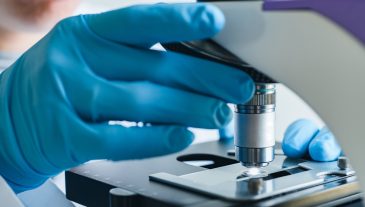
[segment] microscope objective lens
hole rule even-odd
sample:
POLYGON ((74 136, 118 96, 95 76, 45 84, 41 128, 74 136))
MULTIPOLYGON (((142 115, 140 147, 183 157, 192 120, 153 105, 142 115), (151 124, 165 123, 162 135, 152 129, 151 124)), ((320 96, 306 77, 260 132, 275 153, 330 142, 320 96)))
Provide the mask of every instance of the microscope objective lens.
POLYGON ((246 171, 246 174, 251 176, 259 174, 261 172, 260 168, 254 167, 250 168, 246 171))
POLYGON ((241 173, 241 174, 237 176, 237 179, 245 178, 250 177, 255 177, 260 176, 258 177, 263 177, 267 176, 267 172, 261 168, 259 167, 253 167, 249 168, 241 173))
POLYGON ((253 169, 267 166, 271 162, 274 160, 275 132, 275 118, 276 96, 276 86, 272 83, 256 83, 256 89, 255 94, 249 102, 235 105, 234 121, 235 127, 234 126, 235 133, 234 137, 235 147, 235 158, 244 166, 251 169, 249 173, 254 173, 258 171, 253 169))

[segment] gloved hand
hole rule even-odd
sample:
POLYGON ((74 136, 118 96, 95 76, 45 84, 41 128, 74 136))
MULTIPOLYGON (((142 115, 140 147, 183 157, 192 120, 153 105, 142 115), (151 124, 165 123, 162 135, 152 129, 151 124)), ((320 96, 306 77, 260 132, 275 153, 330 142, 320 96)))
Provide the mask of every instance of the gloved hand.
POLYGON ((320 129, 312 122, 308 120, 302 119, 291 124, 287 129, 284 135, 282 144, 282 148, 284 152, 288 157, 297 158, 305 157, 309 154, 310 158, 316 161, 331 161, 335 160, 339 157, 341 153, 341 149, 335 138, 332 134, 327 127, 320 129))
POLYGON ((0 173, 17 192, 37 187, 50 177, 64 170, 93 159, 105 159, 118 160, 143 158, 176 152, 188 146, 193 141, 193 134, 185 127, 220 128, 230 121, 232 115, 225 102, 240 103, 248 101, 254 92, 254 84, 248 75, 230 67, 177 53, 149 50, 150 46, 158 42, 164 43, 208 38, 218 33, 224 25, 224 16, 215 6, 201 4, 160 4, 149 6, 136 6, 96 15, 77 16, 62 21, 47 35, 27 52, 0 76, 0 173), (107 120, 123 120, 150 123, 142 127, 124 127, 117 125, 109 125, 107 120))

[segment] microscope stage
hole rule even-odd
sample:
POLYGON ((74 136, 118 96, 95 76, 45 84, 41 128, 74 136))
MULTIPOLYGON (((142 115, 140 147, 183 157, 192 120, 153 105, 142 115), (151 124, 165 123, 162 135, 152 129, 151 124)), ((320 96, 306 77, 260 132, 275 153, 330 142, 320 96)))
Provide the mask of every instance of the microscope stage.
POLYGON ((243 173, 250 169, 243 166, 239 163, 221 167, 178 176, 166 173, 159 173, 150 175, 150 180, 166 184, 187 190, 212 196, 231 201, 255 201, 292 192, 295 192, 321 185, 324 190, 323 184, 333 182, 337 180, 343 180, 344 178, 355 179, 353 170, 349 168, 345 170, 338 169, 337 161, 321 163, 296 159, 296 160, 289 159, 281 155, 277 155, 274 161, 267 167, 261 169, 261 173, 249 176, 243 173))
MULTIPOLYGON (((266 172, 258 175, 246 176, 242 173, 248 170, 237 162, 232 154, 233 140, 225 140, 202 143, 194 145, 183 151, 175 154, 142 160, 135 160, 118 162, 106 161, 91 162, 80 166, 66 172, 66 194, 68 199, 89 207, 110 206, 114 207, 125 206, 125 202, 133 203, 136 207, 146 206, 151 207, 189 206, 232 207, 245 205, 254 206, 274 206, 278 205, 301 206, 315 206, 319 205, 334 206, 355 202, 360 203, 362 202, 358 184, 352 170, 340 170, 336 162, 313 162, 301 159, 287 159, 280 150, 275 151, 275 159, 268 167, 261 169, 266 172)), ((348 166, 342 163, 342 168, 348 166)), ((276 148, 281 149, 278 143, 276 148)))

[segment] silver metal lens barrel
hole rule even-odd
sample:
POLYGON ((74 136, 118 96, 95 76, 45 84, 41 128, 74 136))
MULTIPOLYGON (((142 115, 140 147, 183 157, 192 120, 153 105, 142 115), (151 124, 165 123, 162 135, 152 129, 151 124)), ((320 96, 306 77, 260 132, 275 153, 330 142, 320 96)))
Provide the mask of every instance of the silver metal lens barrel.
POLYGON ((276 97, 275 84, 267 83, 256 83, 256 90, 253 98, 248 103, 236 105, 234 114, 235 128, 235 132, 234 139, 235 143, 236 159, 242 163, 245 167, 263 167, 268 165, 274 158, 275 136, 275 111, 276 97))
POLYGON ((252 148, 238 147, 236 146, 235 148, 237 161, 238 159, 242 165, 246 167, 265 167, 269 165, 269 163, 273 161, 274 157, 274 147, 260 148, 252 148))

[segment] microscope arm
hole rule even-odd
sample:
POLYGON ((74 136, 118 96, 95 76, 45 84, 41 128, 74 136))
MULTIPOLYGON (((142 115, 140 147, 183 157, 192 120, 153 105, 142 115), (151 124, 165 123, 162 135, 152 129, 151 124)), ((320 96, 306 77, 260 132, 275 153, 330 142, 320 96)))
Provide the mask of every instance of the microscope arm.
POLYGON ((340 143, 355 169, 359 180, 365 191, 365 165, 363 159, 365 155, 365 139, 364 135, 365 123, 365 110, 361 109, 365 106, 365 98, 363 91, 365 80, 365 48, 363 43, 336 23, 317 13, 307 10, 273 11, 262 11, 263 3, 259 1, 214 2, 226 15, 226 26, 222 33, 216 37, 215 41, 240 58, 272 78, 286 85, 302 97, 321 117, 332 131, 340 143))

